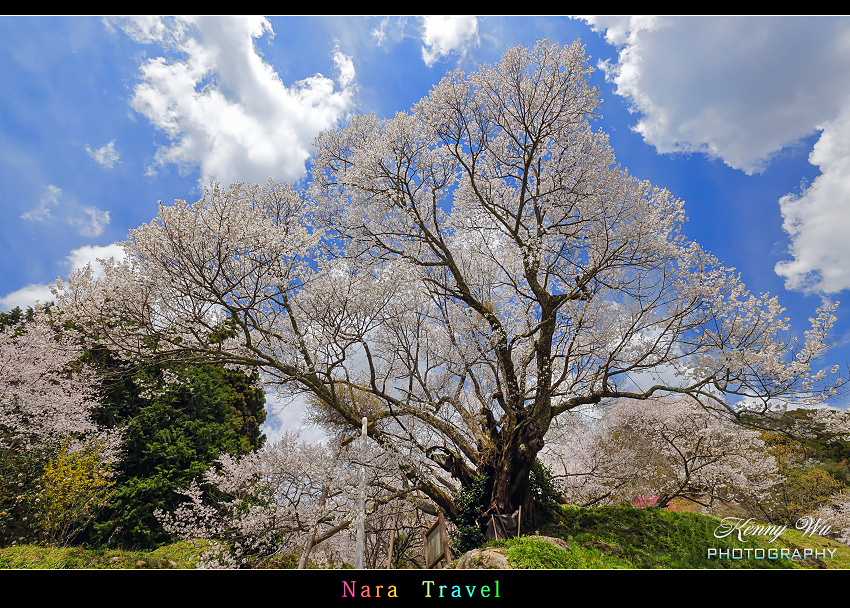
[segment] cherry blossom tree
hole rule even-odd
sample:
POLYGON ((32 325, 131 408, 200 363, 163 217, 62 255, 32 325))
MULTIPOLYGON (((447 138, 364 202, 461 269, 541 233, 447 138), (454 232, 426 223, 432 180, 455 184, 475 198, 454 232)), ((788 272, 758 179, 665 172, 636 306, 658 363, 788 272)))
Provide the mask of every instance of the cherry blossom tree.
POLYGON ((791 419, 788 432, 796 437, 813 438, 819 437, 829 441, 850 441, 850 410, 830 407, 821 407, 805 411, 803 417, 791 419))
POLYGON ((94 403, 94 371, 79 362, 82 353, 74 333, 69 330, 57 331, 48 313, 39 308, 24 320, 0 328, 0 543, 17 542, 46 533, 51 542, 66 543, 90 519, 110 475, 110 466, 118 444, 119 432, 106 432, 95 424, 90 416, 94 403))
POLYGON ((543 41, 532 48, 510 48, 499 63, 471 73, 451 72, 409 111, 384 120, 365 115, 318 137, 311 183, 302 188, 282 184, 211 186, 198 202, 161 205, 156 219, 129 234, 126 260, 105 262, 103 279, 84 269, 56 287, 61 306, 96 338, 126 355, 204 359, 263 369, 265 380, 286 394, 309 394, 326 404, 354 431, 369 416, 369 437, 389 453, 411 484, 453 518, 459 513, 451 490, 485 474, 488 511, 534 513, 528 476, 553 420, 581 406, 628 398, 640 403, 665 395, 683 395, 707 407, 768 411, 793 398, 820 398, 842 382, 835 373, 813 370, 813 362, 826 350, 834 308, 820 310, 798 343, 775 297, 750 295, 737 274, 683 235, 684 205, 668 191, 639 180, 617 165, 606 135, 592 129, 600 100, 588 81, 591 69, 579 43, 563 47, 543 41), (371 395, 368 409, 349 397, 352 391, 371 395))
POLYGON ((830 497, 829 501, 812 515, 808 515, 800 525, 801 527, 819 519, 825 521, 829 526, 828 536, 846 545, 850 546, 850 490, 844 489, 830 497))
POLYGON ((395 488, 401 485, 388 478, 386 465, 374 444, 361 461, 359 448, 347 449, 303 442, 295 433, 287 433, 277 441, 239 459, 225 453, 201 480, 196 480, 182 492, 188 498, 172 513, 156 512, 166 531, 184 539, 206 539, 218 541, 203 559, 206 567, 231 567, 244 564, 261 565, 276 555, 290 554, 299 555, 299 568, 307 567, 308 559, 354 561, 353 547, 345 533, 357 522, 356 503, 359 490, 359 467, 368 467, 367 519, 372 519, 379 508, 409 494, 409 490, 395 488))
POLYGON ((778 468, 759 432, 741 427, 728 414, 705 408, 695 401, 678 396, 674 398, 651 399, 644 402, 628 399, 614 402, 584 419, 553 425, 547 438, 547 445, 539 456, 548 465, 568 501, 583 506, 631 504, 645 496, 655 497, 657 506, 665 506, 679 496, 709 509, 718 501, 729 503, 760 497, 780 481, 778 468))
POLYGON ((93 392, 93 370, 75 364, 82 353, 71 332, 59 333, 52 327, 46 314, 39 311, 32 320, 0 329, 0 430, 0 449, 23 449, 40 444, 59 444, 70 438, 76 439, 96 431, 96 426, 90 418, 90 410, 95 405, 93 392))
POLYGON ((346 470, 332 452, 323 446, 299 442, 296 435, 287 434, 283 438, 261 450, 237 459, 227 454, 221 456, 215 467, 210 468, 200 482, 196 480, 183 492, 188 499, 173 513, 156 512, 166 530, 184 539, 197 538, 223 540, 226 544, 213 551, 207 560, 210 565, 234 566, 250 558, 266 558, 282 551, 297 551, 310 538, 315 545, 316 535, 330 536, 348 526, 350 513, 346 508, 356 490, 356 476, 346 470), (203 491, 202 484, 214 489, 206 495, 203 491))

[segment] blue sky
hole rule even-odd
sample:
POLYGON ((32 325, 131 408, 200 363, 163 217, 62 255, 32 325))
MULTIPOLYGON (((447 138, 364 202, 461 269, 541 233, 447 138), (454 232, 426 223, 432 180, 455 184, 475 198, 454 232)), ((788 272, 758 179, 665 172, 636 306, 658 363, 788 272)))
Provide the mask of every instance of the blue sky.
POLYGON ((50 298, 46 286, 86 262, 111 253, 111 245, 156 214, 158 201, 197 200, 205 182, 296 180, 304 176, 314 136, 360 112, 387 118, 421 100, 448 70, 470 70, 498 60, 508 45, 533 45, 540 37, 564 44, 580 39, 597 70, 593 77, 603 99, 599 127, 608 132, 618 161, 633 174, 686 200, 686 234, 738 270, 751 292, 777 294, 800 333, 822 301, 842 300, 830 364, 850 360, 850 202, 850 18, 842 17, 388 17, 229 17, 181 18, 19 17, 0 17, 0 178, 4 185, 0 231, 0 310, 50 298))

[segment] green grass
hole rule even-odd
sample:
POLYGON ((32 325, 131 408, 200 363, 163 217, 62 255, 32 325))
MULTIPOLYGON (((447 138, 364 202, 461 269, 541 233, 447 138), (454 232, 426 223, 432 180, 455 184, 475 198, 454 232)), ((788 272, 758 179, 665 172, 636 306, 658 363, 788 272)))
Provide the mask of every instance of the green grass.
POLYGON ((570 548, 569 552, 550 543, 534 539, 530 537, 521 537, 488 543, 488 546, 500 546, 506 548, 505 555, 512 568, 519 569, 597 569, 630 568, 634 567, 627 561, 605 551, 591 547, 582 547, 574 541, 568 541, 570 548))
MULTIPOLYGON (((152 551, 128 551, 113 549, 86 549, 79 547, 59 548, 31 545, 23 545, 0 548, 0 569, 197 569, 200 557, 214 543, 200 541, 182 541, 160 547, 152 551)), ((255 567, 274 569, 296 569, 300 556, 294 553, 273 556, 256 563, 255 567)), ((352 567, 346 564, 334 564, 341 568, 352 567)))
POLYGON ((143 568, 165 569, 182 568, 195 568, 199 556, 205 549, 208 544, 201 542, 183 541, 164 546, 150 552, 103 549, 92 550, 79 547, 57 548, 29 545, 13 546, 0 549, 0 569, 120 569, 143 568))
POLYGON ((564 507, 556 521, 539 533, 564 539, 570 547, 569 552, 548 543, 522 538, 492 543, 507 548, 506 557, 513 568, 654 568, 677 569, 732 568, 850 568, 850 547, 816 536, 803 537, 803 532, 789 529, 772 543, 764 536, 747 536, 743 543, 734 535, 718 539, 713 535, 720 522, 717 518, 690 513, 673 513, 661 510, 624 507, 609 507, 593 509, 564 507), (752 558, 734 559, 709 558, 709 548, 731 551, 745 547, 788 549, 791 557, 797 548, 802 556, 804 549, 821 550, 834 549, 833 558, 827 551, 825 559, 781 559, 758 559, 752 558))

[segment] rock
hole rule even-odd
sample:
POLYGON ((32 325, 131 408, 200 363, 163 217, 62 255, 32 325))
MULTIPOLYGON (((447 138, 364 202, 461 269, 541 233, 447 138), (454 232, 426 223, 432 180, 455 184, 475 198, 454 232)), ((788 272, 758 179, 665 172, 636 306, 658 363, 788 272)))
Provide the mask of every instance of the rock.
MULTIPOLYGON (((483 548, 471 550, 462 556, 457 563, 456 569, 511 569, 505 554, 508 549, 501 547, 487 547, 483 548)), ((571 553, 571 549, 566 541, 560 538, 537 535, 532 536, 522 537, 541 542, 546 542, 571 553)))
POLYGON ((510 569, 505 553, 506 548, 487 547, 489 548, 475 549, 464 554, 457 563, 456 569, 510 569))
POLYGON ((528 538, 543 542, 547 542, 561 549, 566 551, 571 552, 571 548, 566 541, 560 538, 538 535, 532 535, 525 538, 528 538))

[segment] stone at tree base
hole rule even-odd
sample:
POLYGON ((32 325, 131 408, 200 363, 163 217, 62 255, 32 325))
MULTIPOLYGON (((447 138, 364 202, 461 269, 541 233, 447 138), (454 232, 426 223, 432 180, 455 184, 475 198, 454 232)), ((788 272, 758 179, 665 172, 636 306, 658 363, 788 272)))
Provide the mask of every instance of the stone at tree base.
POLYGON ((464 554, 460 559, 456 567, 458 569, 510 569, 505 553, 506 549, 501 547, 486 547, 488 548, 474 549, 464 554))
MULTIPOLYGON (((507 549, 503 547, 484 547, 486 548, 474 549, 464 554, 459 560, 455 569, 511 569, 505 554, 507 549)), ((572 551, 569 546, 563 539, 547 536, 536 535, 525 537, 537 541, 549 543, 565 551, 572 551)))

